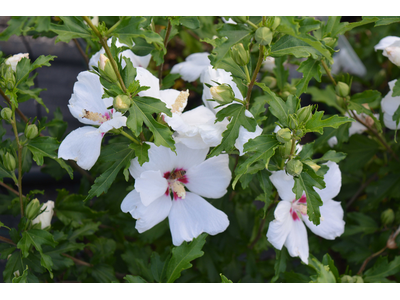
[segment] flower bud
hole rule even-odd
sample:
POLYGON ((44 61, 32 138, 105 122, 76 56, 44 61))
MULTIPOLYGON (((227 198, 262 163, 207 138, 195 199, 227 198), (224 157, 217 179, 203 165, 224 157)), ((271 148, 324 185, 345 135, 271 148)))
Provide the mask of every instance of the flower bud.
POLYGON ((282 95, 281 95, 283 99, 287 99, 287 97, 288 97, 292 94, 288 91, 286 91, 282 92, 282 95))
POLYGON ((338 82, 335 88, 336 94, 342 97, 347 97, 349 95, 350 89, 348 85, 346 83, 342 82, 338 82))
POLYGON ((389 225, 393 222, 395 217, 394 212, 393 210, 389 208, 381 213, 381 220, 383 225, 389 225))
POLYGON ((356 283, 364 283, 364 282, 361 276, 359 276, 355 275, 354 277, 353 275, 353 282, 356 283))
POLYGON ((296 113, 296 114, 298 118, 298 122, 301 123, 306 123, 311 119, 312 115, 312 107, 310 104, 309 106, 303 107, 299 109, 296 113))
POLYGON ((271 76, 265 76, 267 77, 263 78, 261 82, 265 84, 265 85, 271 89, 274 89, 272 88, 276 87, 277 82, 276 78, 275 78, 271 76))
POLYGON ((122 113, 125 113, 130 107, 132 103, 131 99, 126 95, 119 95, 113 99, 113 107, 118 111, 122 113))
POLYGON ((35 198, 31 201, 30 201, 26 207, 26 217, 31 220, 32 219, 34 219, 40 211, 40 207, 41 207, 39 200, 35 198))
POLYGON ((231 103, 235 98, 235 95, 231 87, 227 84, 223 84, 215 86, 214 86, 210 88, 210 91, 213 98, 216 101, 220 104, 222 104, 222 105, 231 103))
POLYGON ((333 48, 336 42, 336 39, 335 39, 331 37, 325 37, 323 40, 324 43, 329 47, 333 48))
POLYGON ((249 51, 245 50, 245 49, 242 43, 240 43, 233 46, 230 53, 233 60, 240 66, 244 66, 248 64, 250 59, 250 56, 249 51))
POLYGON ((352 277, 348 275, 343 275, 341 278, 341 283, 352 283, 354 282, 352 277))
POLYGON ((16 72, 16 68, 19 61, 23 58, 28 58, 29 60, 29 53, 20 53, 12 56, 5 60, 5 63, 8 65, 10 65, 13 71, 16 72))
POLYGON ((281 19, 280 17, 275 17, 273 24, 271 29, 274 30, 280 25, 281 19))
POLYGON ((34 139, 38 134, 38 129, 36 125, 35 124, 31 124, 26 127, 24 132, 25 136, 29 139, 34 139))
POLYGON ((4 82, 5 88, 7 88, 9 90, 13 90, 15 86, 16 82, 15 76, 13 72, 7 72, 4 77, 4 82))
POLYGON ((0 115, 1 113, 1 117, 8 122, 11 122, 12 118, 12 110, 10 108, 6 107, 2 109, 0 115))
POLYGON ((234 22, 239 23, 246 23, 246 21, 250 18, 247 16, 232 16, 230 17, 234 22))
POLYGON ((290 114, 288 120, 289 118, 288 122, 289 124, 289 128, 293 130, 297 128, 298 127, 298 123, 294 115, 292 114, 290 114))
POLYGON ((269 45, 271 42, 273 37, 273 33, 269 28, 265 27, 261 27, 256 30, 255 37, 256 41, 261 45, 269 45))
POLYGON ((100 59, 98 65, 99 69, 103 71, 102 75, 105 75, 109 81, 114 82, 115 82, 118 80, 110 61, 104 54, 100 54, 100 59))
POLYGON ((16 162, 15 158, 11 153, 7 152, 3 157, 3 164, 6 170, 10 171, 14 171, 16 167, 16 162))
POLYGON ((286 159, 289 158, 291 150, 292 144, 292 143, 293 142, 289 141, 284 144, 285 145, 280 145, 278 148, 278 149, 280 156, 286 159))
POLYGON ((45 210, 45 211, 36 217, 32 222, 32 224, 36 224, 39 223, 41 224, 41 228, 43 229, 49 226, 50 226, 52 217, 54 213, 53 208, 54 210, 54 202, 50 200, 45 203, 44 203, 40 209, 40 211, 45 210))
POLYGON ((286 165, 286 172, 291 175, 296 177, 300 175, 303 169, 303 165, 301 161, 293 159, 291 159, 286 165))
POLYGON ((292 137, 292 134, 290 129, 288 128, 282 128, 276 133, 276 137, 279 142, 281 143, 285 143, 291 141, 292 137))
POLYGON ((388 57, 391 62, 397 66, 399 66, 400 68, 400 47, 396 46, 390 46, 384 49, 383 55, 388 57))

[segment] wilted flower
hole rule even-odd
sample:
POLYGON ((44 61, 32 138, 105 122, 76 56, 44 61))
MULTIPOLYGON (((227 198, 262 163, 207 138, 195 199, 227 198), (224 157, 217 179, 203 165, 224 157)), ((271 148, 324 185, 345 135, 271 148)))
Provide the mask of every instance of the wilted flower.
POLYGON ((396 126, 396 121, 393 120, 393 116, 400 104, 400 96, 393 97, 392 95, 394 86, 397 80, 394 80, 389 82, 390 92, 382 99, 381 104, 383 114, 383 118, 385 126, 390 129, 395 130, 393 129, 398 129, 400 128, 400 124, 396 126))
POLYGON ((380 40, 380 42, 374 47, 375 51, 378 50, 383 50, 383 55, 389 58, 390 61, 394 64, 400 67, 400 37, 390 36, 389 36, 380 40))
POLYGON ((44 210, 45 208, 45 211, 32 220, 32 224, 42 223, 41 224, 41 228, 43 229, 49 226, 50 226, 52 217, 54 213, 54 201, 49 200, 41 206, 40 211, 44 210))
POLYGON ((227 192, 227 188, 231 179, 231 174, 228 155, 224 154, 205 160, 209 148, 193 150, 180 143, 176 144, 176 155, 168 148, 149 143, 149 161, 140 166, 136 157, 132 162, 129 170, 135 181, 135 189, 126 196, 121 205, 122 212, 128 212, 137 220, 135 228, 141 233, 148 230, 168 217, 172 236, 173 244, 177 246, 184 241, 190 241, 204 232, 213 235, 223 232, 229 224, 226 214, 214 207, 202 197, 213 198, 220 198, 227 192))
POLYGON ((72 115, 82 123, 89 125, 94 125, 100 127, 88 126, 81 127, 71 132, 62 142, 59 148, 58 157, 61 158, 75 160, 81 168, 88 170, 94 165, 100 155, 101 143, 104 134, 114 128, 117 129, 126 125, 127 118, 113 109, 106 109, 113 105, 113 98, 106 98, 102 99, 103 89, 98 76, 88 71, 83 71, 77 77, 78 81, 74 85, 74 92, 71 97, 68 107, 72 115))
POLYGON ((13 71, 16 72, 16 68, 19 61, 23 58, 28 58, 29 60, 29 53, 18 53, 20 54, 16 54, 6 59, 5 62, 8 65, 10 65, 13 71))
POLYGON ((295 195, 292 191, 294 184, 294 180, 292 176, 286 174, 285 171, 277 171, 270 176, 271 181, 277 189, 278 193, 282 200, 277 206, 274 213, 275 219, 269 225, 267 236, 269 242, 276 248, 281 250, 284 244, 288 250, 289 254, 293 257, 299 256, 304 263, 308 264, 308 259, 309 253, 307 232, 303 222, 307 225, 312 232, 326 239, 332 240, 341 235, 344 231, 343 210, 339 202, 331 200, 339 194, 341 186, 341 173, 337 164, 333 162, 327 162, 329 169, 323 178, 327 186, 323 189, 314 188, 316 192, 320 195, 323 204, 320 208, 321 218, 319 225, 314 225, 309 219, 307 213, 307 199, 305 193, 300 199, 296 199, 295 195))

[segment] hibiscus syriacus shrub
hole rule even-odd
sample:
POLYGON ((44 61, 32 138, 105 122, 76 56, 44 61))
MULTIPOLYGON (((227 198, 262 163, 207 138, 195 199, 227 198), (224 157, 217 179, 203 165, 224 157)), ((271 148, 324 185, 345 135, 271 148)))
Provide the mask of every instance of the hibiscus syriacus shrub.
POLYGON ((81 51, 87 59, 87 70, 78 74, 67 105, 72 116, 83 124, 65 135, 65 123, 58 112, 56 119, 28 118, 19 110, 25 101, 34 101, 48 108, 39 96, 44 87, 33 88, 34 69, 51 66, 54 56, 39 56, 35 61, 23 53, 7 56, 0 52, 0 91, 2 95, 0 169, 2 191, 0 213, 20 216, 18 227, 0 222, 4 235, 0 237, 0 258, 6 261, 3 277, 5 282, 325 282, 387 282, 400 280, 399 234, 400 230, 400 152, 396 136, 400 118, 400 43, 398 17, 367 17, 345 22, 339 17, 280 17, 14 17, 0 36, 3 41, 15 34, 54 37, 56 43, 79 39, 86 47, 81 51), (62 173, 72 177, 84 174, 78 194, 61 188, 56 199, 43 199, 38 189, 22 194, 23 178, 33 163, 58 178, 62 173), (14 138, 4 138, 7 130, 14 138))

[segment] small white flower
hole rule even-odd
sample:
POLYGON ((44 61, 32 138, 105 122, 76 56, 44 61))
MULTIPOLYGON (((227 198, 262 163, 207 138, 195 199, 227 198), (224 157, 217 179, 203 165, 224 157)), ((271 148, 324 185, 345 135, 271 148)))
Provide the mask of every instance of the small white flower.
MULTIPOLYGON (((122 56, 130 59, 134 67, 140 67, 147 68, 151 58, 151 55, 149 54, 145 56, 141 56, 135 55, 130 49, 124 51, 119 54, 120 58, 122 56)), ((89 62, 89 66, 90 70, 93 70, 93 67, 98 67, 98 64, 100 60, 100 55, 105 53, 105 51, 103 47, 101 50, 94 54, 91 58, 89 62)), ((126 44, 120 43, 118 39, 117 38, 116 45, 118 47, 127 46, 126 44)), ((107 42, 107 46, 111 47, 112 38, 110 38, 107 42)), ((122 67, 123 69, 126 65, 125 61, 122 58, 122 67)))
POLYGON ((117 129, 126 125, 127 118, 119 112, 114 111, 114 109, 106 109, 113 105, 113 98, 108 98, 102 99, 103 89, 98 76, 88 71, 83 71, 77 77, 78 81, 74 85, 74 92, 71 97, 68 107, 72 115, 82 123, 89 125, 95 125, 100 127, 87 126, 81 127, 71 132, 62 142, 59 148, 58 156, 59 158, 75 160, 81 168, 88 170, 94 165, 100 155, 101 143, 104 134, 114 128, 117 129))
POLYGON ((180 143, 176 144, 176 155, 168 148, 162 146, 158 147, 149 142, 150 147, 149 152, 149 161, 140 166, 136 157, 132 162, 129 170, 135 181, 135 189, 126 196, 121 205, 121 211, 130 213, 137 220, 135 228, 141 233, 148 230, 168 217, 173 243, 177 247, 184 241, 190 241, 204 232, 213 235, 224 232, 229 224, 226 214, 214 207, 202 197, 213 198, 217 199, 226 194, 231 178, 231 172, 229 168, 229 157, 225 154, 205 160, 209 149, 193 150, 180 143))
POLYGON ((383 50, 383 55, 389 58, 390 61, 394 64, 400 67, 400 37, 390 36, 389 36, 380 40, 380 42, 374 47, 375 51, 378 50, 383 50))
POLYGON ((294 184, 294 180, 292 176, 286 174, 285 171, 277 171, 269 177, 271 181, 277 189, 279 195, 282 200, 278 204, 274 212, 275 220, 270 222, 267 234, 268 241, 276 248, 281 250, 284 244, 292 257, 299 257, 306 264, 308 264, 309 253, 307 232, 303 222, 306 224, 313 233, 326 239, 332 240, 341 235, 344 231, 343 210, 339 202, 331 200, 339 194, 341 186, 341 173, 337 164, 333 162, 327 162, 329 169, 323 178, 327 186, 323 189, 314 188, 316 192, 320 195, 323 204, 320 208, 321 216, 321 221, 319 225, 314 225, 309 219, 307 213, 307 200, 305 194, 298 200, 292 190, 294 184))
POLYGON ((43 229, 49 226, 50 226, 52 217, 53 217, 54 211, 54 201, 49 200, 41 206, 40 211, 44 210, 45 208, 45 211, 32 220, 32 224, 42 223, 41 224, 41 228, 43 229))
POLYGON ((268 56, 262 63, 261 71, 262 70, 264 72, 269 71, 267 72, 272 72, 276 65, 275 64, 275 58, 268 56))
POLYGON ((194 53, 190 55, 186 58, 185 62, 179 63, 173 66, 170 73, 172 74, 179 73, 182 77, 183 80, 190 82, 197 80, 200 76, 204 69, 210 66, 210 60, 208 59, 209 53, 206 52, 202 53, 194 53))
POLYGON ((382 99, 381 104, 383 114, 383 118, 385 126, 390 129, 394 130, 400 128, 400 124, 396 126, 396 121, 393 121, 393 116, 400 104, 400 96, 393 97, 392 95, 394 86, 397 80, 394 80, 389 82, 390 92, 382 99))
POLYGON ((8 65, 10 65, 13 71, 16 72, 16 68, 19 61, 23 58, 28 58, 29 60, 29 53, 18 53, 20 54, 16 54, 6 59, 5 62, 8 65))

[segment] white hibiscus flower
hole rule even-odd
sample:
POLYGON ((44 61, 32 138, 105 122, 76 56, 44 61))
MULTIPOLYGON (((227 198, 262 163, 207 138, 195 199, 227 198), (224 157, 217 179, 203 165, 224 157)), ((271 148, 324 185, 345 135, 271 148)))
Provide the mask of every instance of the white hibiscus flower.
POLYGON ((389 58, 390 61, 394 64, 400 67, 400 37, 390 36, 389 36, 380 40, 380 42, 374 47, 375 51, 378 50, 383 50, 383 55, 389 58))
POLYGON ((393 97, 392 95, 394 86, 397 80, 392 80, 394 81, 389 82, 390 92, 382 99, 381 104, 382 110, 384 123, 386 127, 393 130, 398 129, 400 128, 400 124, 396 126, 396 121, 393 120, 393 116, 400 104, 400 96, 393 97))
POLYGON ((50 200, 49 200, 41 206, 40 211, 44 210, 45 211, 36 217, 36 218, 32 220, 32 224, 36 224, 39 223, 41 224, 41 228, 43 229, 51 225, 51 221, 54 213, 54 205, 55 207, 54 201, 50 200))
POLYGON ((104 134, 114 128, 117 129, 126 125, 127 118, 113 109, 106 109, 113 105, 113 98, 108 98, 102 99, 103 89, 98 76, 88 71, 83 71, 77 77, 78 81, 74 85, 74 90, 68 105, 71 114, 82 123, 89 125, 94 125, 100 127, 88 126, 81 127, 71 132, 61 143, 58 153, 59 158, 75 160, 81 168, 88 170, 94 165, 100 155, 101 143, 104 134))
POLYGON ((18 53, 20 54, 16 54, 10 57, 5 60, 5 64, 10 65, 13 71, 16 72, 16 68, 19 61, 23 58, 28 58, 29 60, 29 53, 18 53))
POLYGON ((209 149, 203 149, 193 150, 180 143, 176 144, 176 155, 168 148, 162 146, 158 147, 149 142, 149 161, 140 166, 136 157, 132 162, 129 171, 135 179, 135 189, 126 196, 121 205, 122 212, 128 212, 137 220, 135 228, 141 233, 151 228, 168 217, 173 243, 177 247, 184 241, 190 241, 204 232, 213 235, 224 232, 229 224, 226 214, 214 207, 202 197, 213 198, 220 198, 226 194, 231 178, 231 172, 228 165, 229 161, 228 155, 224 154, 205 160, 209 149))
POLYGON ((269 225, 267 236, 269 242, 276 248, 281 250, 284 244, 292 257, 299 257, 306 264, 308 264, 309 250, 307 232, 304 222, 313 233, 326 239, 332 240, 341 235, 344 231, 343 210, 339 202, 331 200, 339 194, 341 186, 341 173, 337 164, 333 162, 327 162, 329 169, 323 178, 327 186, 323 189, 314 188, 320 196, 324 204, 320 207, 321 217, 321 221, 319 225, 314 225, 309 219, 307 213, 307 200, 305 194, 298 200, 292 190, 294 184, 294 180, 292 176, 286 174, 285 171, 278 171, 271 175, 270 179, 276 188, 282 200, 277 206, 274 213, 275 219, 269 225))

